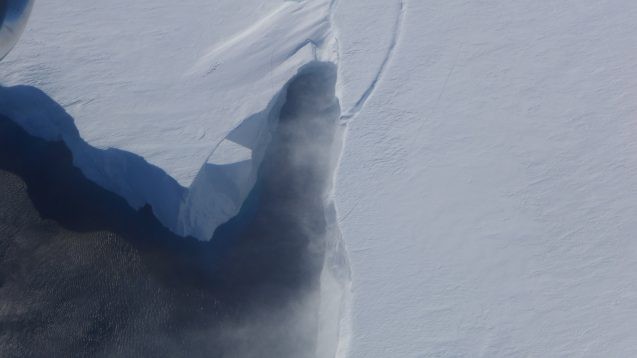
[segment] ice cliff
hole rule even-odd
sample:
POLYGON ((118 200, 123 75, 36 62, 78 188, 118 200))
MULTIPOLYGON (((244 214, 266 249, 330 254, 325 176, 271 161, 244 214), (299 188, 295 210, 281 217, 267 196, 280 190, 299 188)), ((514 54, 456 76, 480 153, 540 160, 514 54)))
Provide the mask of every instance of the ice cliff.
POLYGON ((33 88, 10 86, 0 88, 0 112, 16 121, 31 133, 49 140, 63 140, 72 150, 75 164, 93 181, 125 198, 135 209, 149 204, 160 221, 177 234, 209 240, 219 225, 236 215, 255 182, 257 170, 277 119, 287 85, 303 66, 316 61, 337 62, 338 52, 331 19, 332 1, 319 0, 302 2, 284 1, 256 2, 247 1, 237 5, 241 11, 228 11, 221 5, 204 5, 195 1, 186 1, 178 10, 168 2, 143 2, 132 4, 122 1, 104 7, 74 0, 62 9, 51 2, 36 5, 30 33, 21 49, 0 68, 3 84, 28 83, 44 89, 55 101, 33 88), (223 12, 231 17, 211 17, 211 13, 223 12), (124 6, 128 18, 122 18, 124 6))

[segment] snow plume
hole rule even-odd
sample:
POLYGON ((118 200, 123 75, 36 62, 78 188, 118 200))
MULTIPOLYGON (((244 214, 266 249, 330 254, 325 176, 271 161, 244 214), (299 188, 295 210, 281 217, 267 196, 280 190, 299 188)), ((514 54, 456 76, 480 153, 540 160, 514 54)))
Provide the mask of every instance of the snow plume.
MULTIPOLYGON (((347 259, 336 222, 332 193, 332 183, 341 150, 344 128, 340 121, 340 105, 335 95, 336 65, 324 62, 316 62, 303 67, 287 87, 272 140, 265 153, 256 187, 256 205, 249 200, 244 211, 250 211, 250 206, 256 206, 256 212, 221 227, 218 237, 223 241, 227 231, 236 234, 236 228, 250 239, 245 248, 254 254, 254 275, 261 275, 268 270, 258 263, 264 260, 274 260, 265 266, 275 268, 273 276, 302 287, 302 294, 282 309, 290 321, 285 324, 266 318, 262 322, 268 326, 267 332, 289 331, 311 332, 312 342, 304 340, 289 340, 288 353, 274 351, 264 355, 260 344, 243 346, 248 352, 236 356, 320 357, 334 357, 339 346, 340 328, 350 277, 347 259), (248 220, 257 225, 243 225, 248 220)), ((251 332, 250 323, 231 332, 251 332)), ((267 318, 270 314, 269 308, 256 314, 267 318)), ((253 342, 258 335, 249 334, 253 342)))
POLYGON ((334 357, 339 346, 340 326, 350 278, 348 261, 337 225, 332 193, 334 176, 342 147, 344 128, 340 123, 340 105, 335 95, 336 75, 336 66, 329 63, 314 63, 304 67, 288 88, 286 101, 281 110, 277 131, 263 166, 263 183, 268 189, 264 197, 271 197, 265 202, 279 202, 279 207, 274 209, 280 217, 287 217, 288 223, 284 227, 296 227, 296 237, 310 239, 309 245, 312 251, 319 253, 322 258, 316 265, 322 269, 316 292, 309 297, 320 304, 316 323, 318 327, 315 357, 334 357))

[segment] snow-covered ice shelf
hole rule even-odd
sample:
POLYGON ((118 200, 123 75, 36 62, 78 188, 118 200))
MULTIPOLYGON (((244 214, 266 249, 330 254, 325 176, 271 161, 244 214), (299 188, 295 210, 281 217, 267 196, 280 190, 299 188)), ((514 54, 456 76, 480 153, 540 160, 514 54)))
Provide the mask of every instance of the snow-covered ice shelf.
POLYGON ((637 355, 637 279, 637 65, 637 3, 630 1, 478 1, 462 0, 420 1, 407 1, 402 31, 383 79, 359 116, 350 125, 336 185, 341 228, 349 251, 353 284, 351 357, 628 357, 637 355))

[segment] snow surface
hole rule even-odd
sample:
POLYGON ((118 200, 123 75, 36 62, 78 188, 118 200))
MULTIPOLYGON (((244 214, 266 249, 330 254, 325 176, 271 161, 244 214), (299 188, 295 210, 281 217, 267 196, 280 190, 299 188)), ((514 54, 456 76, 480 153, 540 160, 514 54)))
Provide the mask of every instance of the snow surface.
POLYGON ((352 272, 351 300, 341 326, 339 356, 382 357, 636 356, 637 298, 637 241, 637 111, 637 4, 628 0, 508 1, 430 0, 254 1, 107 1, 65 0, 36 3, 29 29, 16 49, 0 65, 0 109, 33 133, 49 139, 63 138, 74 152, 76 164, 93 180, 127 198, 136 208, 149 203, 161 221, 177 232, 207 239, 216 226, 235 214, 252 185, 280 97, 290 79, 306 64, 320 59, 338 64, 338 94, 348 130, 335 188, 338 223, 349 252, 352 272), (45 92, 39 93, 16 85, 31 85, 45 92))
POLYGON ((350 357, 631 357, 637 355, 637 240, 637 2, 624 0, 530 1, 407 0, 404 19, 394 54, 378 88, 358 117, 351 121, 336 185, 341 230, 348 247, 353 273, 350 357))

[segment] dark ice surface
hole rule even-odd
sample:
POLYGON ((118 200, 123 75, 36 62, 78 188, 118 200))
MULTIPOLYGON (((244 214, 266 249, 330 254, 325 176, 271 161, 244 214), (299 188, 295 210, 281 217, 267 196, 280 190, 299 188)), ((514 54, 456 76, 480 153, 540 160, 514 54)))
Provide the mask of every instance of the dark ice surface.
POLYGON ((8 118, 0 117, 0 357, 314 357, 318 327, 319 279, 324 262, 326 225, 324 206, 334 164, 332 150, 340 110, 334 94, 335 69, 322 64, 302 72, 291 84, 281 112, 279 124, 260 170, 258 183, 238 216, 220 228, 210 242, 178 237, 159 224, 148 207, 135 211, 121 198, 88 181, 72 163, 72 156, 63 142, 46 142, 28 134, 8 118))

